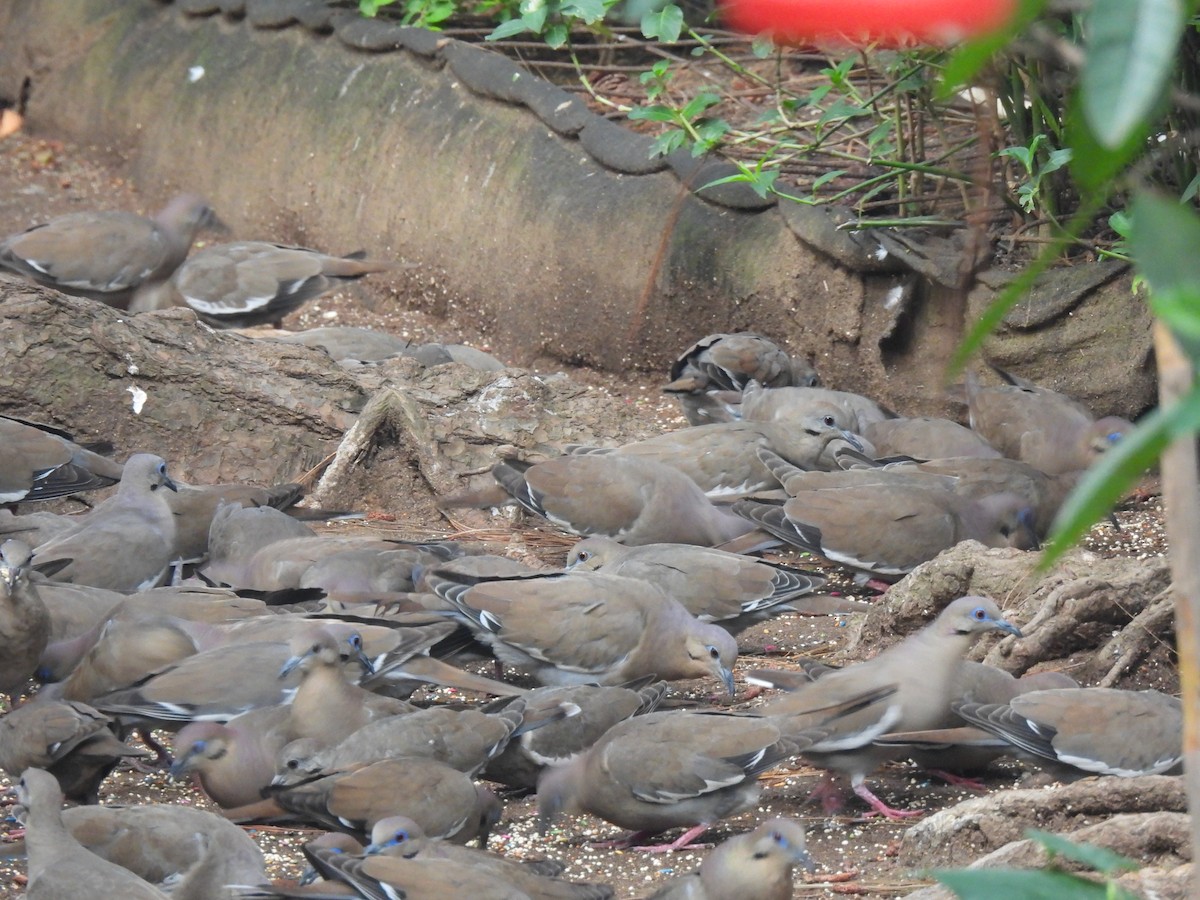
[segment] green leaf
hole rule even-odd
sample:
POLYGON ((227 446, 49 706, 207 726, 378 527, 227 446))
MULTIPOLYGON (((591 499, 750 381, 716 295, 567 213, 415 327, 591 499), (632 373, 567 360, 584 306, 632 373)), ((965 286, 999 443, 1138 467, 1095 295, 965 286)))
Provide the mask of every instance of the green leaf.
POLYGON ((641 29, 644 36, 649 39, 657 39, 664 42, 673 43, 678 40, 682 31, 684 20, 683 13, 680 7, 674 4, 667 4, 661 10, 649 12, 642 18, 641 29))
POLYGON ((679 129, 674 129, 656 137, 651 148, 651 157, 668 155, 681 147, 685 142, 687 137, 685 132, 679 129))
POLYGON ((497 26, 491 33, 486 36, 486 41, 501 40, 532 30, 523 17, 516 19, 512 19, 497 26))
POLYGON ((739 165, 742 170, 736 174, 713 180, 698 188, 696 192, 730 183, 744 183, 749 185, 757 195, 764 198, 772 191, 774 184, 780 173, 777 169, 760 169, 751 170, 739 165))
POLYGON ((588 24, 598 22, 604 18, 607 8, 603 0, 572 0, 562 4, 561 12, 564 16, 575 17, 588 24))
POLYGON ((1077 92, 1069 104, 1066 115, 1066 133, 1063 144, 1072 148, 1074 152, 1070 168, 1072 176, 1086 192, 1110 192, 1112 179, 1136 156, 1143 151, 1150 128, 1150 122, 1143 122, 1116 148, 1106 147, 1098 141, 1081 110, 1082 102, 1077 92))
POLYGON ((1118 211, 1109 216, 1108 223, 1110 228, 1117 234, 1123 238, 1128 238, 1130 233, 1130 228, 1131 222, 1128 214, 1123 211, 1118 211))
POLYGON ((1151 307, 1177 337, 1193 362, 1200 361, 1200 257, 1195 250, 1200 244, 1200 219, 1194 210, 1166 197, 1147 191, 1139 191, 1131 204, 1129 246, 1139 270, 1149 284, 1151 307))
POLYGON ((1167 410, 1158 409, 1144 417, 1133 431, 1127 434, 1101 457, 1099 462, 1092 466, 1064 503, 1054 522, 1039 569, 1045 571, 1082 537, 1091 526, 1110 511, 1115 504, 1135 482, 1158 458, 1174 436, 1187 433, 1200 427, 1200 388, 1194 388, 1187 396, 1167 410))
POLYGON ((1162 97, 1175 62, 1179 43, 1186 21, 1186 12, 1182 0, 1094 0, 1085 14, 1084 32, 1087 36, 1087 53, 1081 77, 1083 109, 1089 128, 1103 147, 1113 150, 1121 146, 1150 116, 1162 97))
POLYGON ((997 151, 996 156, 1007 157, 1017 160, 1023 167, 1027 174, 1032 174, 1036 149, 1046 138, 1045 134, 1038 134, 1027 147, 1018 146, 1008 147, 997 151))
POLYGON ((1069 163, 1073 155, 1072 149, 1070 147, 1051 151, 1045 165, 1041 167, 1039 174, 1043 176, 1058 170, 1069 163))
POLYGON ((1132 895, 1119 890, 1110 895, 1108 886, 1068 873, 1050 870, 1038 871, 991 869, 972 869, 968 870, 939 870, 932 873, 934 877, 949 887, 963 900, 1012 900, 1017 897, 1023 900, 1111 900, 1115 897, 1128 898, 1132 895))
POLYGON ((1180 198, 1184 203, 1195 199, 1200 190, 1200 172, 1193 177, 1183 191, 1180 198))
POLYGON ((1083 864, 1096 871, 1110 876, 1123 871, 1132 871, 1141 867, 1139 863, 1105 848, 1089 844, 1076 842, 1056 834, 1035 829, 1026 829, 1025 836, 1044 847, 1052 854, 1083 864))
POLYGON ((846 170, 832 170, 824 173, 814 180, 812 184, 812 189, 816 191, 824 185, 845 174, 846 170))
POLYGON ((724 119, 706 119, 695 128, 700 139, 710 147, 720 141, 729 131, 731 127, 724 119))
POLYGON ((680 111, 680 115, 685 119, 689 121, 695 120, 699 116, 707 109, 720 101, 720 97, 716 94, 709 92, 702 92, 695 97, 684 106, 680 111))
POLYGON ((665 122, 672 122, 677 120, 677 113, 671 108, 660 104, 647 107, 637 107, 630 110, 627 115, 629 119, 665 122))
POLYGON ((546 44, 553 49, 561 49, 567 45, 569 37, 569 28, 565 23, 557 22, 544 31, 543 38, 546 44))
POLYGON ((1200 220, 1195 212, 1174 200, 1149 191, 1139 191, 1132 200, 1130 216, 1130 242, 1139 266, 1154 292, 1178 289, 1188 287, 1200 289, 1200 255, 1196 252, 1200 244, 1200 220))

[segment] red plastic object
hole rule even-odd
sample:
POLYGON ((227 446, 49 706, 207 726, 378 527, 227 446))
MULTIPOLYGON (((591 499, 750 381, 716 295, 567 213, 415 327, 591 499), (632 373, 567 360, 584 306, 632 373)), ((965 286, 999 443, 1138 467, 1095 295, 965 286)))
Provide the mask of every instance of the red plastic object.
POLYGON ((819 44, 876 45, 893 47, 923 44, 946 46, 1001 28, 1015 12, 1018 0, 720 0, 725 23, 733 29, 752 34, 768 33, 780 44, 819 44))

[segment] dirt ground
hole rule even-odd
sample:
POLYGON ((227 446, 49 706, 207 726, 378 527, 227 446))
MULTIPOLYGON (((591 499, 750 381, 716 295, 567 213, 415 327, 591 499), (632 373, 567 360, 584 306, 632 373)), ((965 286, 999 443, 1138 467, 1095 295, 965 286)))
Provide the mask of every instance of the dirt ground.
MULTIPOLYGON (((843 816, 827 817, 807 797, 821 775, 816 769, 794 764, 768 774, 762 804, 753 811, 721 823, 711 834, 716 841, 774 815, 797 817, 808 829, 810 850, 819 867, 815 873, 797 877, 797 897, 826 897, 849 892, 873 897, 900 896, 928 881, 918 873, 904 872, 895 860, 898 843, 909 822, 858 818, 862 806, 852 802, 843 816)), ((143 197, 123 177, 119 159, 105 149, 67 146, 46 136, 17 135, 0 143, 0 235, 6 235, 53 216, 77 210, 99 208, 153 211, 165 197, 143 197)), ((670 875, 693 869, 703 852, 658 855, 600 850, 581 845, 581 840, 611 838, 618 830, 596 819, 567 820, 545 837, 537 835, 534 804, 527 798, 510 799, 490 847, 521 856, 548 856, 568 862, 568 877, 611 882, 621 898, 645 897, 670 875)), ((427 298, 400 295, 383 279, 367 280, 350 291, 317 300, 285 322, 285 327, 296 329, 325 325, 363 325, 390 331, 415 341, 436 340, 471 343, 506 360, 513 348, 490 346, 482 336, 465 331, 454 322, 423 313, 427 298)), ((767 665, 786 668, 797 655, 822 656, 836 650, 845 639, 845 622, 837 619, 782 618, 742 634, 739 670, 767 665)), ((1116 532, 1104 525, 1094 530, 1090 545, 1099 552, 1134 557, 1165 553, 1158 499, 1151 491, 1117 513, 1124 530, 1116 532)), ((581 369, 567 373, 610 393, 616 402, 633 405, 650 430, 668 430, 685 424, 674 405, 658 392, 659 377, 619 377, 581 369)), ((975 795, 904 765, 893 765, 878 774, 870 783, 889 805, 935 811, 975 795)), ((170 783, 164 775, 124 772, 109 781, 105 803, 165 802, 204 805, 208 802, 189 786, 170 783)), ((303 870, 297 847, 313 833, 254 827, 249 832, 264 846, 273 876, 293 879, 303 870)), ((535 523, 527 521, 512 527, 547 565, 561 564, 568 542, 543 538, 535 523)), ((1018 782, 1025 771, 1016 763, 1002 763, 987 779, 988 791, 1003 791, 1018 782)), ((0 868, 0 897, 20 896, 21 863, 0 868)), ((682 701, 704 701, 711 696, 715 685, 683 685, 682 701)), ((344 526, 365 532, 387 529, 383 522, 344 526)), ((737 709, 748 705, 746 684, 739 679, 737 709)), ((367 510, 404 518, 404 509, 367 510)), ((270 239, 271 234, 234 235, 234 239, 270 239)), ((539 370, 562 370, 561 366, 545 360, 539 370)), ((841 590, 855 592, 854 586, 841 577, 841 590)), ((810 568, 822 567, 807 557, 799 563, 810 568)))

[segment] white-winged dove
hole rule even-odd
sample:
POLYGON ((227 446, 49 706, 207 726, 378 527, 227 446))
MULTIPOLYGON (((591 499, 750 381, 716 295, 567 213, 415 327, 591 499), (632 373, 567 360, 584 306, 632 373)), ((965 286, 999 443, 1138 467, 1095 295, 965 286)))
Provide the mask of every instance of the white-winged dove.
POLYGON ((235 503, 218 506, 211 521, 208 542, 208 561, 199 568, 198 573, 209 583, 238 586, 252 579, 250 564, 257 552, 270 544, 290 539, 316 536, 314 531, 305 523, 269 506, 245 508, 235 503))
POLYGON ((752 381, 772 387, 795 385, 815 385, 818 381, 817 374, 805 361, 793 358, 765 337, 747 332, 728 334, 720 333, 706 336, 684 351, 672 366, 670 372, 671 382, 662 388, 664 392, 676 395, 690 424, 695 425, 734 420, 739 417, 738 407, 742 390, 752 381))
POLYGON ((813 416, 793 423, 783 424, 739 421, 691 427, 608 449, 568 447, 573 455, 603 455, 626 456, 656 461, 675 468, 690 478, 713 500, 744 496, 777 488, 779 482, 757 454, 761 448, 771 449, 794 465, 804 469, 834 470, 856 465, 874 465, 874 461, 862 454, 863 443, 853 434, 825 421, 825 417, 813 416))
MULTIPOLYGON (((919 766, 954 784, 978 785, 953 773, 982 772, 992 761, 1011 752, 1011 745, 987 732, 969 725, 953 710, 959 703, 1002 704, 1023 693, 1066 687, 1080 687, 1075 680, 1061 672, 1047 671, 1025 675, 1019 679, 994 666, 962 659, 953 673, 950 708, 937 727, 915 732, 890 732, 875 739, 876 744, 896 748, 919 766)), ((804 673, 754 670, 747 673, 747 678, 755 683, 791 690, 839 669, 813 661, 805 661, 804 673)))
POLYGON ((134 686, 97 698, 97 707, 126 722, 178 729, 188 722, 207 720, 225 721, 250 710, 282 703, 296 690, 300 677, 298 671, 286 680, 278 680, 278 671, 291 655, 288 644, 281 641, 263 641, 217 647, 185 658, 176 664, 163 669, 134 686))
POLYGON ((37 668, 40 658, 48 643, 51 629, 50 615, 35 585, 31 581, 28 566, 30 555, 29 547, 19 541, 9 540, 0 545, 0 690, 15 700, 37 668))
POLYGON ((828 406, 832 405, 842 410, 842 416, 838 418, 839 424, 860 436, 871 423, 893 418, 893 414, 869 398, 854 393, 815 387, 765 387, 760 384, 751 384, 743 391, 742 406, 742 418, 747 421, 783 424, 801 423, 815 415, 828 415, 828 406))
POLYGON ((1025 380, 992 366, 1006 384, 994 387, 982 386, 971 372, 967 375, 966 390, 971 427, 1005 456, 1024 461, 1049 474, 1058 474, 1085 469, 1133 427, 1126 419, 1111 416, 1097 420, 1086 407, 1060 393, 1025 380))
POLYGON ((31 768, 25 771, 16 785, 17 799, 27 810, 25 839, 28 859, 28 897, 46 899, 76 896, 83 886, 96 896, 126 898, 130 900, 164 900, 168 896, 133 873, 90 852, 72 836, 63 823, 60 808, 63 796, 53 776, 43 770, 31 768))
MULTIPOLYGON (((211 859, 219 869, 217 881, 221 884, 252 883, 262 880, 265 870, 264 854, 243 829, 209 811, 182 804, 145 804, 116 807, 92 806, 69 807, 61 812, 64 825, 74 838, 91 852, 153 884, 160 884, 177 877, 194 866, 203 858, 196 835, 204 835, 204 844, 213 851, 211 859)), ((21 848, 5 845, 6 854, 17 855, 21 848)))
POLYGON ((1022 498, 1031 510, 1033 530, 1039 537, 1046 534, 1064 499, 1077 482, 1080 472, 1049 476, 1029 464, 1006 458, 954 457, 915 461, 896 462, 877 468, 861 468, 840 472, 802 471, 764 449, 760 454, 784 487, 785 492, 794 497, 809 491, 877 486, 884 487, 905 485, 918 488, 947 489, 965 498, 977 500, 998 494, 1010 494, 1022 498))
POLYGON ((174 516, 163 490, 176 491, 176 486, 167 473, 166 462, 157 456, 141 453, 127 459, 116 496, 90 515, 80 527, 37 547, 32 568, 47 574, 52 580, 67 581, 118 591, 131 592, 154 586, 162 579, 170 563, 175 535, 174 516))
POLYGON ((379 853, 363 857, 318 851, 316 856, 324 861, 323 870, 340 884, 352 885, 352 897, 389 898, 472 898, 478 900, 601 900, 613 896, 609 889, 597 892, 591 885, 578 887, 569 882, 554 882, 548 879, 535 890, 528 882, 532 872, 519 887, 490 867, 469 864, 462 860, 422 854, 410 858, 379 853))
POLYGON ((78 524, 74 517, 43 511, 37 511, 17 514, 8 508, 0 509, 0 539, 19 539, 33 549, 52 538, 71 530, 78 524))
POLYGON ((200 228, 223 227, 204 200, 186 194, 175 197, 153 219, 125 212, 83 212, 64 215, 0 241, 0 266, 65 293, 88 297, 122 309, 128 308, 140 288, 151 289, 168 279, 184 259, 200 228))
POLYGON ((936 459, 954 457, 996 458, 1003 455, 975 431, 951 420, 931 417, 887 419, 870 423, 865 428, 862 435, 873 446, 876 457, 912 457, 918 459, 936 459))
POLYGON ((173 743, 175 757, 169 772, 178 779, 193 773, 206 795, 222 808, 229 809, 253 803, 261 799, 263 789, 270 785, 276 773, 279 754, 287 743, 291 710, 286 706, 272 706, 248 711, 225 722, 199 721, 190 723, 178 732, 173 743))
POLYGON ((160 617, 147 619, 111 619, 104 624, 96 641, 61 684, 56 692, 62 699, 92 703, 98 698, 131 686, 159 671, 195 654, 198 649, 196 640, 183 621, 160 617))
POLYGON ((1024 693, 1004 703, 956 703, 953 710, 967 722, 1000 737, 1033 759, 1055 764, 1059 773, 1069 767, 1079 772, 1127 777, 1179 772, 1183 756, 1183 712, 1180 700, 1152 689, 1138 692, 1107 688, 1061 688, 1024 693))
MULTIPOLYGON (((615 895, 608 885, 571 882, 561 879, 541 870, 551 868, 543 860, 520 861, 482 850, 465 847, 427 837, 416 822, 405 816, 393 816, 376 823, 371 833, 371 842, 364 850, 364 858, 374 857, 397 860, 420 860, 445 863, 448 867, 465 869, 477 874, 490 876, 495 882, 519 891, 520 895, 543 900, 608 900, 615 895)), ((369 869, 360 866, 341 871, 349 881, 370 891, 373 886, 354 880, 366 876, 369 869)), ((397 870, 375 869, 376 874, 399 873, 401 880, 392 884, 414 894, 414 886, 403 882, 405 868, 397 870)), ((438 891, 451 891, 451 883, 443 882, 438 891)), ((436 875, 436 868, 432 866, 428 870, 431 875, 436 875)))
POLYGON ((718 820, 741 811, 756 802, 761 790, 756 777, 776 764, 817 744, 842 728, 842 719, 856 720, 864 709, 871 710, 890 702, 895 685, 872 685, 854 696, 841 696, 822 707, 799 729, 794 720, 703 711, 662 711, 632 718, 613 727, 589 749, 566 764, 546 770, 538 785, 539 819, 544 830, 562 812, 586 812, 636 832, 613 843, 628 847, 644 836, 683 826, 691 826, 672 843, 642 848, 649 850, 675 850, 688 844, 718 820))
POLYGON ((304 486, 294 483, 286 483, 265 487, 242 484, 226 484, 195 486, 179 482, 176 493, 166 496, 175 519, 176 529, 173 558, 188 561, 198 560, 207 554, 211 524, 218 508, 225 503, 246 507, 258 507, 267 506, 282 510, 292 506, 304 496, 304 486))
POLYGON ((373 721, 346 735, 341 741, 305 758, 285 756, 276 784, 293 784, 319 773, 339 770, 395 757, 425 757, 434 759, 473 776, 506 747, 510 739, 522 725, 524 716, 524 701, 518 698, 493 715, 474 709, 457 710, 441 707, 432 707, 373 721))
POLYGON ((767 820, 751 831, 727 839, 707 856, 697 871, 677 878, 654 894, 649 900, 776 900, 790 900, 793 896, 793 870, 798 865, 810 870, 815 866, 807 851, 804 828, 791 819, 775 818, 767 820))
POLYGON ((122 465, 75 443, 66 433, 52 427, 0 415, 0 446, 5 447, 0 463, 0 504, 37 500, 46 500, 110 486, 121 479, 122 465))
POLYGON ((413 590, 412 573, 422 567, 438 565, 463 551, 452 542, 418 545, 405 542, 349 536, 328 535, 289 537, 267 542, 248 556, 241 550, 234 557, 222 548, 220 558, 201 568, 206 577, 219 579, 237 588, 261 591, 272 591, 302 587, 319 587, 332 593, 367 594, 413 590), (348 554, 341 562, 333 558, 348 554))
POLYGON ((697 485, 678 470, 654 460, 610 454, 563 456, 535 463, 508 460, 493 467, 493 475, 506 492, 524 508, 578 535, 606 535, 627 544, 672 542, 714 546, 745 533, 752 528, 732 514, 713 505, 697 485))
POLYGON ((745 500, 734 502, 732 509, 778 539, 870 575, 893 582, 949 547, 965 540, 975 540, 991 547, 1037 548, 1035 513, 1024 499, 1013 494, 998 493, 975 499, 960 496, 948 487, 926 487, 906 482, 806 491, 782 504, 745 500))
MULTIPOLYGON (((302 678, 290 705, 291 715, 287 731, 289 740, 312 739, 322 747, 332 746, 372 721, 412 711, 413 707, 404 701, 374 693, 347 681, 342 672, 342 644, 328 629, 319 628, 309 634, 294 638, 291 645, 292 654, 279 670, 279 678, 283 678, 296 669, 302 673, 302 678)), ((349 637, 351 651, 370 675, 374 668, 362 650, 361 638, 354 634, 349 637)))
POLYGON ((817 574, 716 549, 677 544, 652 544, 628 547, 601 536, 580 540, 567 554, 567 569, 574 571, 593 571, 638 579, 653 585, 678 602, 699 619, 719 624, 734 634, 768 618, 788 612, 817 615, 831 613, 870 610, 868 605, 818 594, 827 579, 817 574))
MULTIPOLYGON (((814 765, 850 775, 854 792, 880 814, 891 817, 920 814, 914 811, 896 811, 887 806, 866 787, 865 778, 883 762, 896 756, 896 749, 872 744, 875 738, 888 732, 915 731, 938 726, 948 713, 953 696, 955 673, 963 655, 980 635, 991 630, 1020 636, 1020 630, 1002 618, 997 605, 990 598, 971 596, 955 599, 925 628, 869 660, 834 672, 766 704, 761 710, 787 735, 809 728, 825 714, 823 710, 869 690, 892 686, 896 693, 882 702, 868 706, 828 727, 828 734, 805 748, 802 755, 814 765)), ((827 792, 828 784, 817 790, 827 792)))
POLYGON ((171 286, 182 301, 211 326, 226 328, 276 323, 308 301, 336 288, 343 283, 374 273, 400 268, 403 264, 367 259, 360 253, 339 257, 306 248, 254 241, 216 244, 197 252, 181 264, 172 279, 171 286))
MULTIPOLYGON (((225 623, 269 613, 263 600, 242 597, 229 590, 194 586, 154 588, 131 595, 123 595, 91 588, 48 582, 38 589, 47 604, 55 632, 61 636, 46 648, 39 665, 38 677, 46 681, 60 681, 66 679, 101 637, 109 621, 134 622, 169 619, 212 624, 225 623)), ((130 682, 114 682, 114 687, 124 687, 130 682)), ((179 621, 174 626, 185 630, 188 626, 179 621)))
POLYGON ((544 687, 535 689, 524 696, 526 723, 535 727, 525 728, 485 767, 484 776, 488 779, 520 790, 534 790, 541 772, 548 766, 564 764, 599 740, 611 727, 629 718, 654 711, 666 693, 667 683, 648 679, 624 686, 579 685, 570 687, 544 687), (563 717, 563 707, 573 707, 579 713, 563 717))
POLYGON ((538 784, 539 817, 544 829, 562 813, 589 813, 635 833, 619 842, 628 847, 643 837, 686 825, 687 831, 671 844, 647 849, 677 849, 687 845, 715 822, 746 809, 758 800, 760 789, 757 776, 812 743, 804 736, 785 737, 775 723, 767 719, 712 712, 673 710, 634 717, 612 727, 596 744, 567 764, 546 770, 538 784))
POLYGON ((404 815, 417 821, 428 835, 463 842, 477 838, 484 846, 488 832, 499 816, 498 802, 492 793, 476 786, 467 775, 440 762, 425 758, 394 758, 318 776, 300 784, 267 788, 268 799, 226 811, 227 817, 237 822, 298 820, 357 835, 367 835, 376 822, 389 816, 404 815))
POLYGON ((111 719, 83 703, 67 703, 40 699, 19 707, 0 719, 0 766, 14 778, 30 767, 47 770, 57 779, 61 790, 72 801, 89 804, 98 802, 99 785, 122 759, 151 756, 144 750, 131 748, 118 739, 110 727, 111 719))
POLYGON ((724 628, 700 621, 656 588, 634 579, 593 573, 537 575, 512 579, 481 579, 444 572, 427 574, 426 583, 440 596, 454 605, 462 619, 504 664, 528 671, 543 684, 562 685, 586 683, 618 685, 650 674, 666 680, 717 677, 731 694, 734 690, 732 667, 737 656, 737 642, 724 628))

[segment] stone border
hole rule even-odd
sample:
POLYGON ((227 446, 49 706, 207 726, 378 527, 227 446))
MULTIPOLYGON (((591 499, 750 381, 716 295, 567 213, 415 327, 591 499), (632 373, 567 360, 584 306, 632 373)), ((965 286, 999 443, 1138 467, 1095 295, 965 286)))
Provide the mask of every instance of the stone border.
MULTIPOLYGON (((697 158, 684 148, 665 156, 652 156, 652 138, 629 130, 589 110, 580 98, 535 76, 503 54, 424 29, 397 25, 382 18, 364 18, 352 9, 332 6, 325 0, 174 0, 174 5, 187 16, 202 17, 221 14, 231 19, 242 19, 255 29, 278 30, 298 25, 317 35, 331 35, 348 48, 375 53, 405 52, 446 67, 477 95, 524 107, 558 135, 579 140, 580 147, 605 168, 624 175, 645 175, 669 170, 698 197, 729 209, 756 211, 780 207, 776 196, 759 197, 747 184, 736 182, 704 187, 738 172, 734 164, 705 157, 697 158)), ((865 273, 900 273, 911 267, 903 247, 886 248, 870 229, 853 232, 838 229, 852 215, 846 209, 795 203, 782 206, 783 219, 796 237, 849 269, 865 273)))

